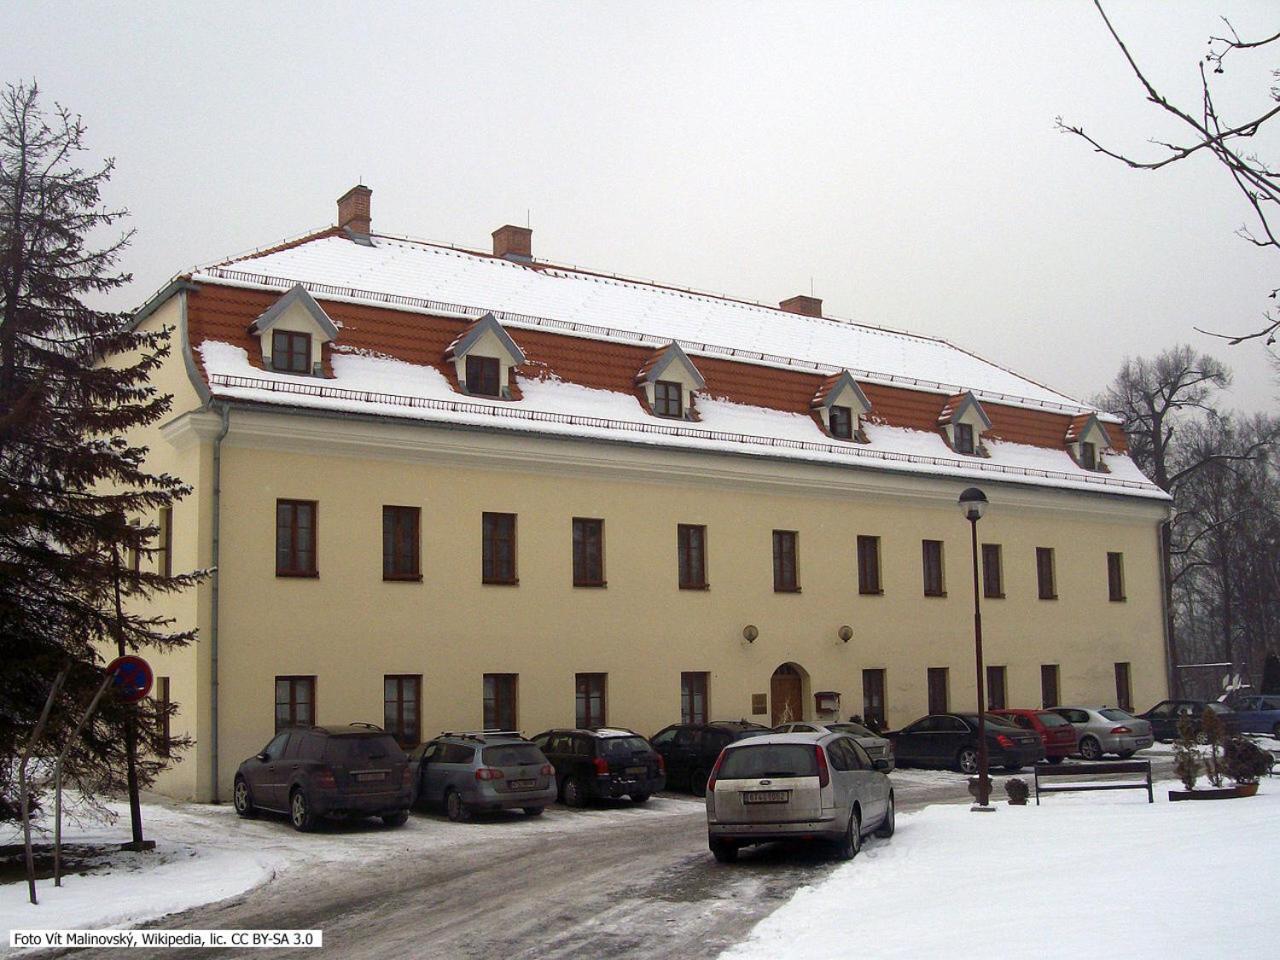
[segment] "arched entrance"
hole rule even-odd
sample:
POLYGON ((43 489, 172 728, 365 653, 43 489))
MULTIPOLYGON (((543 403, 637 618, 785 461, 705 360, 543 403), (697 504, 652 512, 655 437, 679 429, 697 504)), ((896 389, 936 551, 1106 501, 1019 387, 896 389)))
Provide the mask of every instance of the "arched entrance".
POLYGON ((771 722, 775 726, 784 723, 804 720, 804 688, 807 675, 803 669, 796 664, 788 662, 781 665, 775 670, 771 678, 770 691, 771 722))

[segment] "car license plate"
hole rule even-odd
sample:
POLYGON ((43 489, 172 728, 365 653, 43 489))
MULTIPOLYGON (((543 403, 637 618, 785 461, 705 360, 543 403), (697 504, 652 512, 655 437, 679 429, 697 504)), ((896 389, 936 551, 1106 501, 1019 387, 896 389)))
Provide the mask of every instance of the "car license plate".
POLYGON ((524 779, 520 780, 513 780, 509 781, 510 788, 514 790, 520 790, 531 789, 535 787, 536 781, 532 779, 524 779))
POLYGON ((364 772, 355 774, 355 779, 362 782, 377 781, 381 781, 385 779, 385 772, 381 771, 375 772, 364 772))
POLYGON ((757 791, 743 792, 742 795, 743 802, 747 804, 770 803, 786 803, 789 799, 789 791, 783 790, 777 791, 757 791))
POLYGON ((648 768, 641 766, 637 767, 630 767, 626 768, 626 774, 632 776, 642 776, 646 774, 648 768))

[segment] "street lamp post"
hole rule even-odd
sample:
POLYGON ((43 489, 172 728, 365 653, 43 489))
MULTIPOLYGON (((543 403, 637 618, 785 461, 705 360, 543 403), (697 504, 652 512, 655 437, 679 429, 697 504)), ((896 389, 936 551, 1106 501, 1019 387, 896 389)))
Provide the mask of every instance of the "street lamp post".
POLYGON ((990 794, 989 762, 986 739, 984 667, 982 647, 982 634, 979 592, 979 559, 977 533, 977 522, 984 515, 988 502, 984 493, 976 487, 969 487, 961 493, 958 501, 962 512, 971 526, 974 611, 974 631, 978 720, 978 780, 977 803, 972 809, 976 811, 990 811, 994 809, 989 802, 990 794))

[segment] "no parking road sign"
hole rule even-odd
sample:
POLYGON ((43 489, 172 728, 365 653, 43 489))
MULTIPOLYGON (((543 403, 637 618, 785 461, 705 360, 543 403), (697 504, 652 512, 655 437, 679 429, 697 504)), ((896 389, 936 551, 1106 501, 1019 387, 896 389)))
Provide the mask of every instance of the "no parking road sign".
POLYGON ((107 666, 107 671, 112 677, 112 690, 118 699, 127 703, 135 703, 147 696, 153 685, 153 670, 143 658, 133 655, 125 655, 114 660, 107 666))

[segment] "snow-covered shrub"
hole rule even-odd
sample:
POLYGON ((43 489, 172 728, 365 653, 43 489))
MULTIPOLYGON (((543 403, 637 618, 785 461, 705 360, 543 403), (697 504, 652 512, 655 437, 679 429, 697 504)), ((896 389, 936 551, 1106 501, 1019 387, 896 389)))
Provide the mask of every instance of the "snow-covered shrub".
POLYGON ((1226 728, 1219 714, 1207 705, 1201 717, 1201 740, 1210 747, 1210 755, 1205 761, 1205 773, 1212 786, 1216 788, 1221 788, 1227 773, 1222 755, 1222 749, 1226 734, 1226 728))
POLYGON ((1030 792, 1027 784, 1025 780, 1018 778, 1011 778, 1004 781, 1004 787, 1010 803, 1014 805, 1025 805, 1030 792))
POLYGON ((1178 722, 1178 736, 1174 745, 1175 771, 1187 791, 1194 790, 1202 765, 1201 759, 1196 740, 1196 733, 1189 718, 1184 716, 1178 722))
POLYGON ((1234 736, 1227 739, 1224 745, 1223 759, 1226 774, 1238 784, 1256 784, 1261 777, 1269 774, 1273 763, 1273 758, 1269 752, 1259 747, 1250 739, 1240 736, 1234 736))

